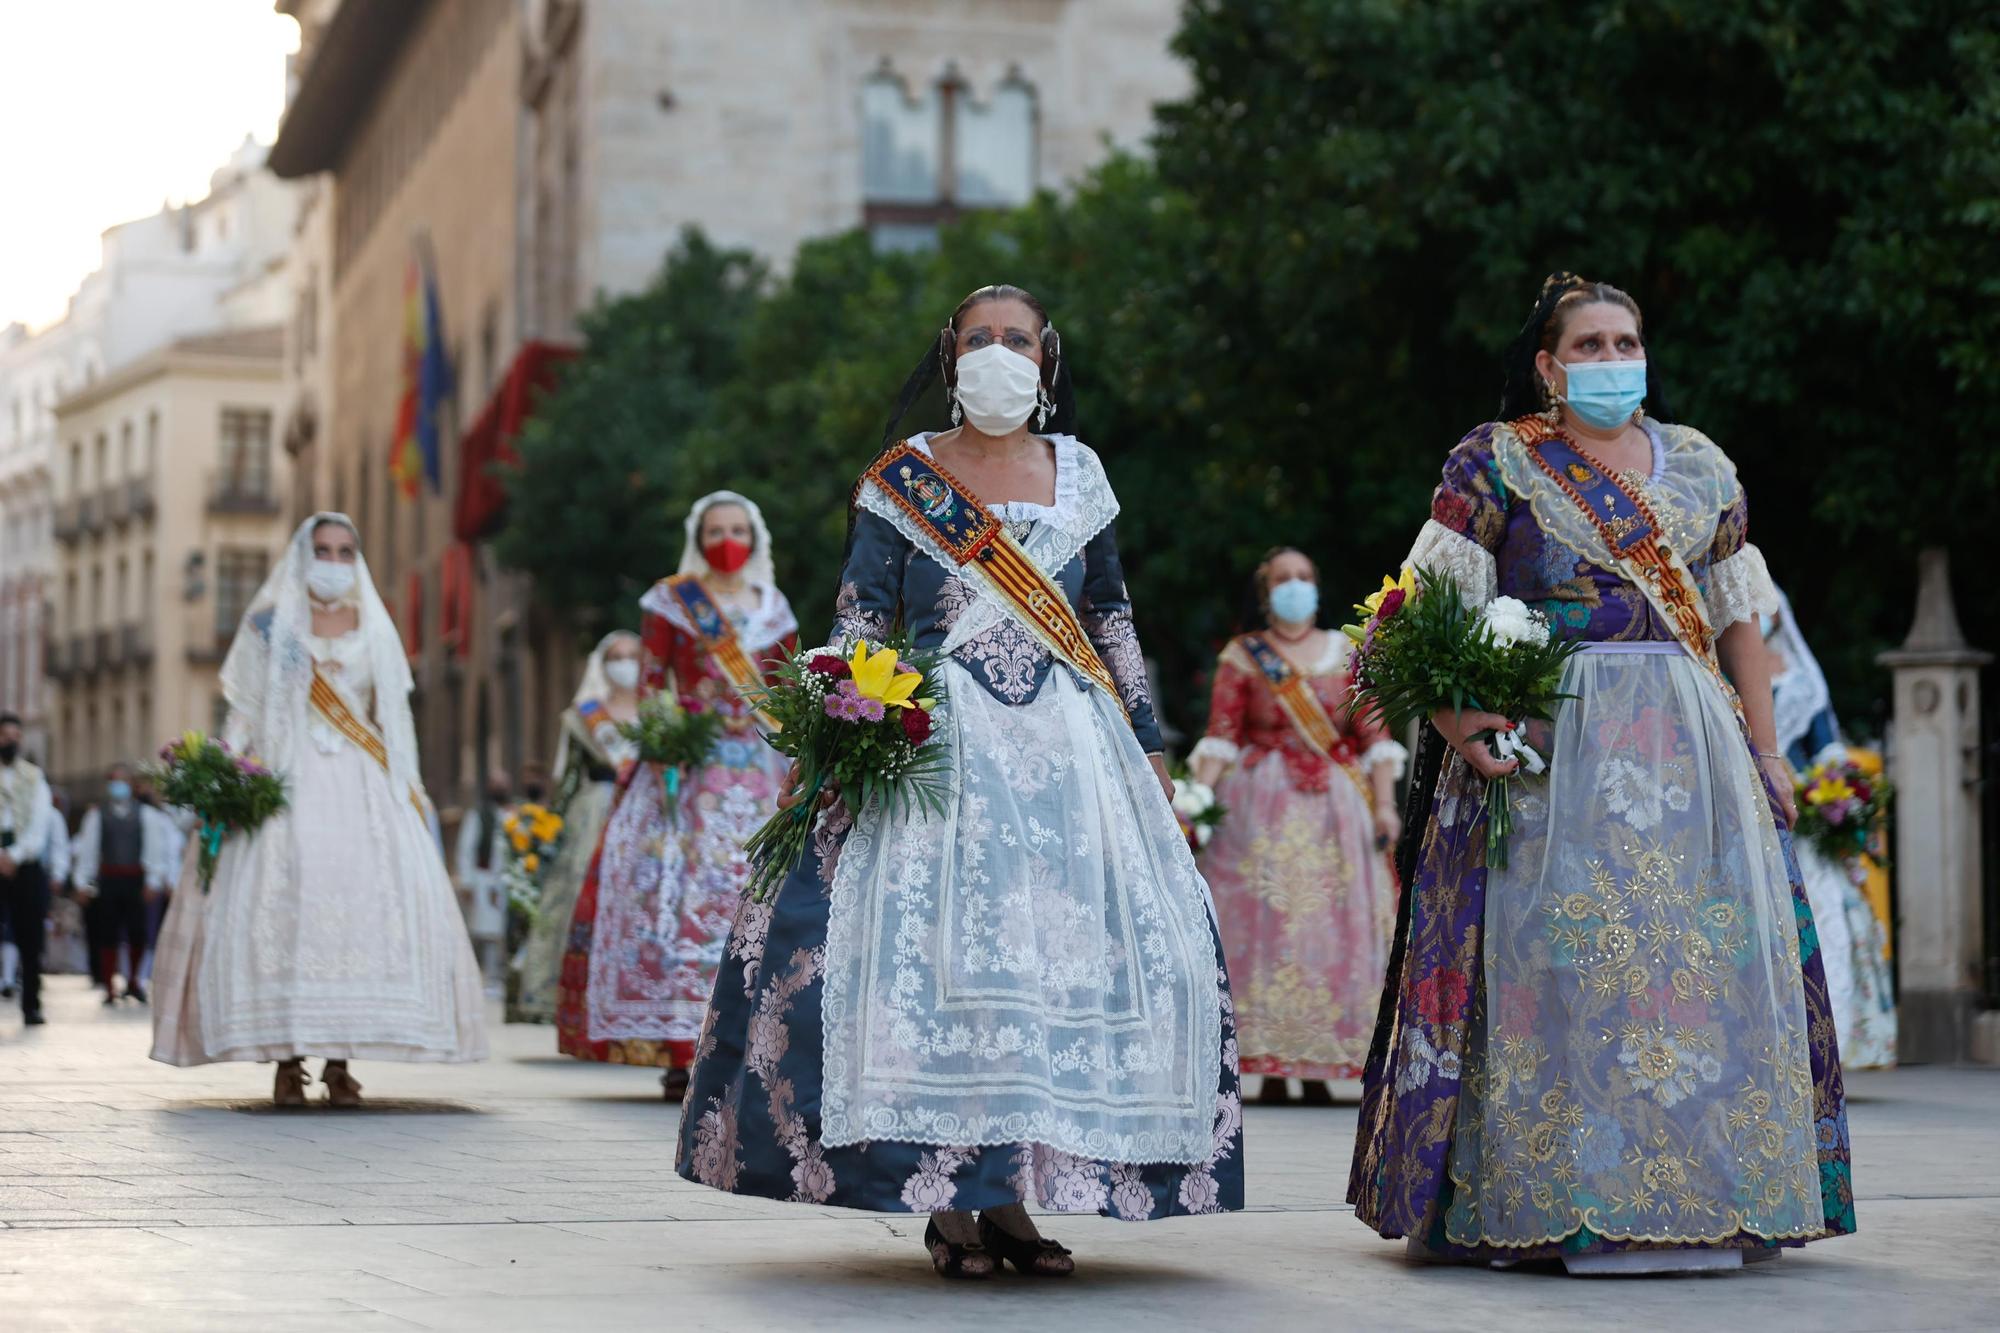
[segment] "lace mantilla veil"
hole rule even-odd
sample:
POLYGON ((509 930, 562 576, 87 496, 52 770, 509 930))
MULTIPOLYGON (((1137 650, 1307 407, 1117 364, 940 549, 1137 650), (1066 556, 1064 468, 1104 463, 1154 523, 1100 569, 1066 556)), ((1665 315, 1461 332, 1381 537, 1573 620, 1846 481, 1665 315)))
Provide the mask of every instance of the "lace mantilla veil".
MULTIPOLYGON (((231 744, 253 753, 276 772, 290 771, 306 728, 313 671, 311 605, 305 579, 313 558, 313 531, 329 523, 359 534, 352 521, 343 514, 322 511, 307 519, 294 533, 279 564, 253 598, 221 669, 221 684, 230 710, 229 733, 231 744)), ((417 746, 408 698, 413 684, 401 638, 371 578, 365 558, 357 552, 354 597, 375 686, 374 718, 385 739, 391 779, 400 786, 421 792, 417 746)))

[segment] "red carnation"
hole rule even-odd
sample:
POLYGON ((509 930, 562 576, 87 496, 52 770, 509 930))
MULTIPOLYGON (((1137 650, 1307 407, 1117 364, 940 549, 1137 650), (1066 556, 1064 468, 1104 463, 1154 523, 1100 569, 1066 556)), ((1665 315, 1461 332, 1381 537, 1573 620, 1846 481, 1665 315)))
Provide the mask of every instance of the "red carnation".
POLYGON ((902 726, 906 737, 912 745, 921 745, 929 738, 932 728, 932 719, 929 712, 921 708, 904 708, 901 713, 902 726))
POLYGON ((838 680, 850 678, 851 668, 848 662, 836 656, 828 654, 817 654, 808 661, 808 671, 838 680))
POLYGON ((1405 604, 1407 593, 1402 587, 1390 590, 1384 597, 1378 608, 1376 620, 1385 621, 1395 616, 1405 604))

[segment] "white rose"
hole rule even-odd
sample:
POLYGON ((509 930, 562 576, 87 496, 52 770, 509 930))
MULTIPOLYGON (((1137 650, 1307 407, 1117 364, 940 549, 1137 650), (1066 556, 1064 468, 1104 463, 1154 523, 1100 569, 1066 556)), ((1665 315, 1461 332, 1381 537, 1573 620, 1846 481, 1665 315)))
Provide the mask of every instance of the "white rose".
POLYGON ((1525 643, 1545 642, 1548 634, 1545 619, 1516 598, 1500 597, 1488 603, 1481 611, 1481 622, 1498 646, 1506 648, 1525 643))
POLYGON ((1204 784, 1190 780, 1175 780, 1172 807, 1177 814, 1192 820, 1212 808, 1215 799, 1212 789, 1204 784))

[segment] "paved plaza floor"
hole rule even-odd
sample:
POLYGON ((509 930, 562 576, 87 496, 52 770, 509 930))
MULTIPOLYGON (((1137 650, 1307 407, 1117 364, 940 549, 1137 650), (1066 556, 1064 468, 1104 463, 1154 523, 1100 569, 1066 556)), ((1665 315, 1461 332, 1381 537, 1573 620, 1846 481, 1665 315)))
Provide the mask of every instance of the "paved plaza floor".
POLYGON ((356 1065, 374 1107, 358 1112, 271 1110, 269 1065, 176 1070, 147 1061, 148 1015, 134 1006, 105 1012, 78 978, 53 979, 48 1027, 24 1031, 10 1005, 0 1022, 0 1328, 14 1333, 54 1330, 478 1330, 665 1331, 723 1329, 1477 1329, 1902 1330, 2000 1328, 2000 1071, 1926 1068, 1851 1077, 1860 1233, 1737 1274, 1701 1279, 1570 1279, 1555 1274, 1414 1268, 1354 1220, 1342 1200, 1355 1110, 1250 1107, 1247 1123, 1249 1212, 1136 1226, 1094 1218, 1055 1221, 1049 1230, 1078 1251, 1075 1280, 947 1285, 932 1276, 919 1246, 922 1221, 732 1198, 681 1182, 670 1170, 675 1118, 650 1070, 582 1065, 554 1055, 552 1029, 494 1026, 494 1059, 472 1067, 356 1065))

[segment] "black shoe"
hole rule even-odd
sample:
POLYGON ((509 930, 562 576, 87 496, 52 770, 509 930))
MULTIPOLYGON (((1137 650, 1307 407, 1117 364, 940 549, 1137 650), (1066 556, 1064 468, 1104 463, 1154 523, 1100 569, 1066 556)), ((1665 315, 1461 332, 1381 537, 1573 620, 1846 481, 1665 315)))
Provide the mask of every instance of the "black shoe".
POLYGON ((996 1262, 980 1243, 957 1245, 945 1240, 933 1219, 926 1228, 924 1243, 932 1259, 934 1270, 938 1275, 951 1279, 983 1280, 991 1276, 997 1267, 996 1262))
POLYGON ((1070 1250, 1047 1238, 1028 1240, 1017 1237, 981 1214, 979 1225, 982 1245, 1005 1262, 1011 1263, 1023 1275, 1048 1278, 1066 1278, 1073 1275, 1075 1267, 1070 1250))
POLYGON ((689 1083, 689 1070, 680 1068, 674 1068, 664 1072, 661 1079, 664 1101, 677 1103, 684 1100, 689 1083))
POLYGON ((46 1024, 46 1019, 40 1011, 32 1011, 24 1014, 24 1026, 37 1026, 46 1024))
POLYGON ((12 985, 0 986, 0 1000, 12 1000, 17 995, 17 987, 12 985))
POLYGON ((147 992, 141 986, 133 985, 126 991, 126 997, 142 1005, 148 1004, 147 992))

